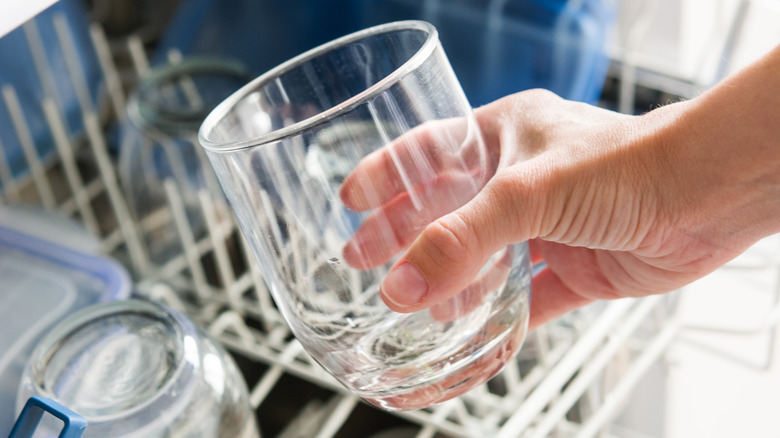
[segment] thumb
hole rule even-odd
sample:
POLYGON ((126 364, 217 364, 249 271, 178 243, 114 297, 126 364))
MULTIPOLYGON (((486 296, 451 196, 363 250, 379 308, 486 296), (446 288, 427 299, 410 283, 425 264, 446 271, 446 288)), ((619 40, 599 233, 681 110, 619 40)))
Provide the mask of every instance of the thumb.
POLYGON ((528 211, 519 192, 517 179, 508 188, 509 180, 496 175, 471 201, 459 209, 440 218, 428 225, 412 244, 405 254, 391 269, 381 285, 380 294, 387 305, 394 311, 408 313, 424 309, 445 301, 467 288, 491 256, 510 244, 527 240, 533 237, 528 227, 523 227, 519 212, 528 211))

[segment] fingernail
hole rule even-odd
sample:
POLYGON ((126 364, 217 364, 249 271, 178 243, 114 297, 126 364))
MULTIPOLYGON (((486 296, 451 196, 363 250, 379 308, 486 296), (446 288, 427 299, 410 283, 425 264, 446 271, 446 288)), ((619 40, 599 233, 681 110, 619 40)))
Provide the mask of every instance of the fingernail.
POLYGON ((363 258, 358 244, 354 239, 349 240, 345 245, 342 250, 342 256, 346 263, 351 266, 359 268, 362 266, 361 262, 363 258))
POLYGON ((381 287, 381 291, 385 298, 394 304, 400 307, 408 307, 421 301, 428 292, 428 283, 420 271, 411 263, 405 262, 388 273, 383 282, 381 287))

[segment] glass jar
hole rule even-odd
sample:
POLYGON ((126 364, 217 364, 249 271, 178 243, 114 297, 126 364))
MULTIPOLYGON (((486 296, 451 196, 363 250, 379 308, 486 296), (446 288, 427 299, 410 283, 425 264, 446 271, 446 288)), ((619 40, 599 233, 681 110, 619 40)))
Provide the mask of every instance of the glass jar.
POLYGON ((181 313, 158 304, 140 300, 129 300, 92 306, 74 314, 57 326, 37 345, 22 377, 17 402, 17 413, 31 396, 51 398, 87 419, 88 426, 84 437, 144 437, 222 437, 255 438, 259 433, 253 412, 249 404, 246 385, 240 372, 229 354, 203 331, 181 313))
POLYGON ((138 225, 151 262, 159 267, 183 252, 180 233, 174 209, 180 208, 196 241, 206 235, 206 226, 199 195, 204 191, 214 200, 219 212, 227 212, 221 189, 197 141, 197 131, 201 122, 216 105, 247 82, 250 77, 242 64, 229 59, 207 56, 194 56, 175 63, 158 66, 141 79, 128 103, 127 116, 121 135, 119 174, 131 213, 138 225), (165 187, 167 181, 172 182, 174 200, 165 187))

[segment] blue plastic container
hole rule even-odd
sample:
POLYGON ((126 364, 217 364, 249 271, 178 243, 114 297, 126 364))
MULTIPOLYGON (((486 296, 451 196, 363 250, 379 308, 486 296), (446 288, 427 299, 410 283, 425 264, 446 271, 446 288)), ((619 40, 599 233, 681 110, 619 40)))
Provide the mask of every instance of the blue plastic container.
POLYGON ((509 94, 529 88, 546 88, 568 99, 595 103, 599 98, 609 64, 606 47, 615 18, 615 2, 610 0, 510 0, 502 1, 470 0, 339 0, 332 2, 309 1, 301 2, 234 0, 184 0, 172 23, 162 39, 156 58, 161 59, 169 49, 175 48, 186 54, 196 53, 230 56, 251 67, 254 74, 260 74, 286 60, 320 44, 362 28, 386 22, 410 19, 426 20, 436 26, 445 51, 472 105, 479 106, 509 94))
POLYGON ((238 60, 248 67, 252 74, 256 76, 313 47, 341 36, 359 28, 361 24, 360 0, 297 1, 277 0, 182 0, 177 11, 163 35, 153 60, 157 64, 163 62, 169 49, 176 49, 185 54, 217 55, 238 60))
POLYGON ((442 44, 463 87, 473 106, 479 106, 513 93, 530 88, 546 88, 567 99, 595 103, 600 96, 609 64, 606 47, 615 18, 614 2, 606 0, 513 0, 488 2, 477 0, 390 0, 364 2, 364 17, 366 24, 405 19, 423 19, 437 26, 442 44))
POLYGON ((26 362, 36 343, 49 327, 75 311, 96 303, 129 298, 131 283, 126 270, 111 259, 85 253, 0 225, 0 436, 7 436, 13 425, 16 412, 14 412, 19 382, 26 362))

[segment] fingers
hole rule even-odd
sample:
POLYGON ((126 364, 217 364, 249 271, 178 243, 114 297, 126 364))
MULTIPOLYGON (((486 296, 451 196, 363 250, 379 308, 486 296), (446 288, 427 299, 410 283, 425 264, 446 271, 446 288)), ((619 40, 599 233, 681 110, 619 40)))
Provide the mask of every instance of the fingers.
POLYGON ((528 243, 530 256, 530 260, 532 265, 536 265, 545 261, 544 257, 540 248, 539 249, 539 244, 538 240, 529 240, 528 243))
POLYGON ((380 288, 382 298, 391 309, 400 312, 414 312, 444 302, 468 287, 481 269, 492 255, 506 248, 507 244, 526 240, 532 236, 522 217, 522 197, 517 196, 518 190, 504 191, 508 188, 495 178, 465 206, 434 221, 417 237, 406 253, 390 270, 380 288))
POLYGON ((404 249, 408 247, 427 224, 463 205, 475 195, 476 191, 471 175, 448 173, 440 176, 430 183, 415 189, 413 193, 405 192, 397 196, 374 211, 365 221, 344 247, 343 258, 350 266, 360 269, 369 269, 385 263, 404 249), (416 198, 420 208, 413 205, 416 198))
POLYGON ((495 164, 485 151, 474 120, 469 118, 458 118, 425 123, 406 133, 389 144, 364 158, 345 180, 342 184, 339 195, 345 206, 358 212, 378 207, 402 193, 414 194, 417 187, 428 184, 443 173, 455 171, 470 173, 477 189, 481 188, 495 169, 495 164))
POLYGON ((434 319, 441 322, 450 322, 468 314, 482 303, 485 296, 501 287, 507 279, 510 270, 514 252, 513 247, 507 247, 503 254, 499 257, 497 261, 493 262, 486 272, 480 275, 467 287, 455 296, 444 302, 431 307, 429 311, 434 319))
MULTIPOLYGON (((550 269, 544 269, 532 278, 532 289, 534 293, 530 308, 529 330, 532 330, 552 320, 595 301, 594 298, 579 294, 566 286, 557 273, 550 269)), ((474 282, 460 293, 444 302, 433 306, 429 310, 434 319, 444 322, 453 321, 467 314, 476 308, 481 303, 484 296, 500 287, 506 279, 511 265, 512 253, 508 251, 494 263, 486 273, 477 277, 474 282)), ((534 243, 539 241, 535 239, 528 242, 533 260, 536 251, 534 243)))

